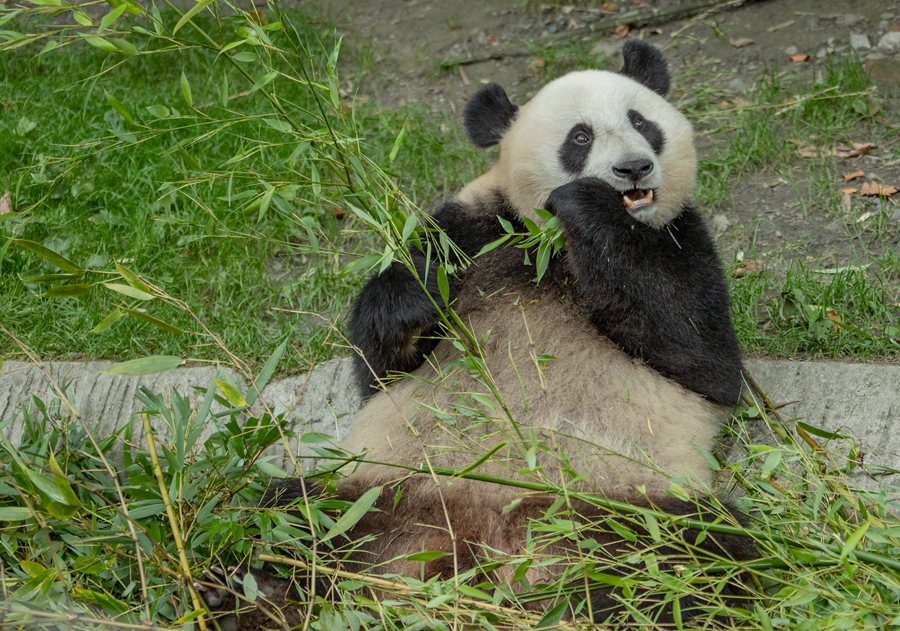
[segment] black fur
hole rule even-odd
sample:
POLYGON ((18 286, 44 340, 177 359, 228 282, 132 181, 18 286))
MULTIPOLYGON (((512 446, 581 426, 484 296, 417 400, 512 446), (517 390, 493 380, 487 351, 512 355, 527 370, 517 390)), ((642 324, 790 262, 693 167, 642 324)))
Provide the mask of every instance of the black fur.
POLYGON ((563 144, 558 151, 558 156, 563 167, 567 172, 573 175, 581 174, 589 157, 593 142, 593 131, 589 126, 579 123, 570 130, 563 144), (586 134, 590 141, 584 144, 576 142, 576 137, 580 134, 586 134))
POLYGON ((727 291, 714 247, 700 217, 689 207, 663 229, 656 229, 636 220, 628 213, 620 193, 597 178, 582 178, 557 189, 551 194, 546 207, 561 218, 567 235, 567 259, 576 279, 575 288, 594 325, 629 354, 642 360, 662 374, 718 403, 732 405, 737 403, 742 383, 740 353, 731 323, 727 291))
POLYGON ((670 80, 667 63, 658 49, 654 46, 641 40, 631 39, 624 44, 623 51, 624 63, 620 73, 636 80, 652 90, 663 96, 667 95, 670 85, 670 80))
POLYGON ((499 84, 492 83, 483 87, 470 98, 464 109, 464 123, 469 136, 473 143, 478 147, 485 148, 497 144, 508 129, 518 110, 517 106, 511 103, 504 90, 499 84))
MULTIPOLYGON (((437 328, 440 316, 434 305, 443 306, 437 282, 438 257, 433 257, 429 266, 425 254, 413 249, 412 253, 419 279, 425 279, 425 285, 434 302, 423 291, 418 279, 402 264, 395 262, 384 272, 368 281, 354 303, 348 323, 349 339, 362 353, 354 357, 354 366, 358 384, 365 394, 371 394, 374 386, 390 372, 407 372, 417 368, 438 343, 437 328)), ((456 202, 447 203, 434 214, 434 220, 467 257, 474 256, 485 245, 503 235, 503 229, 495 216, 500 215, 515 224, 521 224, 507 201, 498 195, 488 210, 470 209, 456 202)), ((452 303, 459 280, 450 278, 450 299, 452 303)))
POLYGON ((633 127, 642 134, 656 154, 660 154, 665 142, 664 135, 660 127, 653 122, 643 117, 640 113, 635 110, 628 110, 628 117, 633 127))

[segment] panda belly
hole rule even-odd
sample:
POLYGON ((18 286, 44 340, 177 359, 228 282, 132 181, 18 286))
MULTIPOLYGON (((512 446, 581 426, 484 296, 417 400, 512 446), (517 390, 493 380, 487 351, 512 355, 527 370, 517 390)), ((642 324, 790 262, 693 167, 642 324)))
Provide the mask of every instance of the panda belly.
MULTIPOLYGON (((492 449, 498 449, 477 472, 556 485, 569 485, 562 471, 573 470, 582 475, 575 487, 620 498, 634 497, 640 484, 652 495, 661 495, 668 485, 667 475, 683 475, 701 487, 710 484, 711 472, 696 447, 709 451, 726 413, 724 408, 666 378, 624 352, 594 330, 589 321, 561 294, 538 290, 529 283, 514 289, 461 297, 459 314, 479 340, 485 369, 505 405, 489 405, 494 398, 484 379, 471 376, 464 366, 452 364, 461 354, 447 341, 441 342, 427 362, 410 376, 374 396, 361 411, 342 448, 354 453, 367 453, 365 460, 411 467, 465 468, 492 449)), ((372 486, 403 477, 408 471, 384 464, 362 463, 347 481, 354 486, 372 486)), ((435 478, 433 491, 452 482, 435 478)))

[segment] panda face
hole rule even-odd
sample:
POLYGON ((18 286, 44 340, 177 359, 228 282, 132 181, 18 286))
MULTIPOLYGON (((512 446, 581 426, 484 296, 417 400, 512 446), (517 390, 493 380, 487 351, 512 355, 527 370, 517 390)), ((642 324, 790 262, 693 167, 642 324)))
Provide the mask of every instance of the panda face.
POLYGON ((660 95, 629 77, 604 71, 583 71, 571 73, 546 85, 532 100, 518 111, 500 140, 501 152, 500 167, 505 170, 502 180, 513 204, 523 214, 533 216, 532 209, 542 205, 552 190, 579 177, 592 176, 603 180, 622 193, 624 203, 635 218, 648 224, 660 226, 668 223, 691 197, 695 182, 696 160, 690 123, 660 95))

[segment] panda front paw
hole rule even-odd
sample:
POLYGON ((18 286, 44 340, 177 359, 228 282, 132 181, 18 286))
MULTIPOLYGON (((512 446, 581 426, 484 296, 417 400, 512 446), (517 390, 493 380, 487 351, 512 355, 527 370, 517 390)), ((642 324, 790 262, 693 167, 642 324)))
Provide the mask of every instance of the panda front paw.
POLYGON ((546 203, 545 208, 552 213, 560 217, 566 227, 571 231, 594 228, 607 222, 611 219, 627 216, 625 204, 621 193, 601 179, 589 177, 577 179, 553 190, 546 203))

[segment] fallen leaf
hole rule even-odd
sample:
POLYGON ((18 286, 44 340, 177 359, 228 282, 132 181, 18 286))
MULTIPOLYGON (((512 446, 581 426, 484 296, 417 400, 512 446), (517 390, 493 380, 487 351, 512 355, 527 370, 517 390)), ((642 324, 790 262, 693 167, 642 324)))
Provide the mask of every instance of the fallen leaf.
POLYGON ((856 187, 848 187, 840 189, 842 193, 847 194, 857 193, 860 190, 856 187))
POLYGON ((739 278, 750 274, 764 271, 765 267, 764 262, 759 260, 749 260, 737 264, 732 270, 732 276, 739 278))
POLYGON ((850 172, 842 174, 842 179, 846 182, 856 179, 865 175, 864 171, 860 170, 856 170, 858 171, 850 172))
POLYGON ((838 333, 842 327, 840 325, 842 320, 840 315, 835 309, 831 308, 826 310, 826 317, 833 322, 833 333, 838 333))
POLYGON ((828 154, 830 152, 828 150, 818 146, 812 145, 808 145, 797 148, 797 152, 800 157, 808 158, 812 158, 817 157, 828 154))
POLYGON ((11 192, 7 190, 0 199, 0 215, 8 214, 13 212, 12 205, 11 192))
POLYGON ((873 211, 869 211, 864 213, 857 218, 856 223, 862 223, 866 221, 877 214, 877 213, 873 211))
POLYGON ((842 189, 841 194, 841 209, 845 214, 849 214, 852 208, 852 203, 851 194, 858 189, 852 188, 854 189, 842 189))
POLYGON ((874 182, 866 182, 861 185, 860 194, 866 196, 890 197, 899 191, 897 187, 874 182))
POLYGON ((740 48, 748 46, 754 43, 753 39, 746 37, 740 37, 729 40, 729 42, 732 46, 736 48, 740 48))
POLYGON ((627 36, 630 31, 630 26, 626 24, 622 24, 617 26, 613 29, 613 32, 621 37, 627 36))
POLYGON ((833 151, 833 155, 844 158, 857 157, 871 153, 872 149, 876 148, 875 143, 858 143, 854 142, 850 148, 843 145, 836 147, 833 151))
POLYGON ((797 153, 802 157, 809 158, 829 155, 842 158, 849 158, 862 156, 871 153, 872 149, 878 147, 873 143, 857 143, 853 142, 851 147, 840 145, 832 149, 827 148, 815 145, 806 145, 798 148, 797 153))
POLYGON ((791 26, 796 22, 793 20, 787 20, 789 21, 782 22, 778 24, 770 26, 766 28, 767 32, 772 33, 782 29, 791 26))
POLYGON ((810 61, 810 55, 803 53, 805 54, 797 54, 789 56, 789 61, 794 63, 805 62, 810 61))

